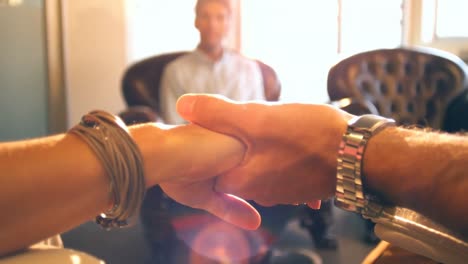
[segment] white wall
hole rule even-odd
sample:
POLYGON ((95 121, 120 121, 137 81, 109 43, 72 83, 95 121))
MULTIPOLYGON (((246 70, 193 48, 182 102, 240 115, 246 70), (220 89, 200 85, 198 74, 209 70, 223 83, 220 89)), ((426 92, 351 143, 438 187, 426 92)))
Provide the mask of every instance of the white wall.
POLYGON ((328 70, 337 57, 337 21, 336 17, 338 8, 336 1, 324 1, 318 10, 316 1, 304 0, 295 0, 293 5, 285 1, 258 0, 252 1, 247 0, 242 3, 242 52, 248 56, 261 60, 274 68, 282 84, 281 101, 316 103, 323 103, 328 101, 328 96, 326 88, 326 81, 328 70))
POLYGON ((100 109, 116 113, 124 109, 125 105, 121 96, 120 87, 120 79, 127 63, 127 51, 125 21, 125 0, 63 0, 64 57, 65 63, 65 80, 67 88, 68 114, 68 127, 78 123, 82 115, 91 110, 100 109))
POLYGON ((183 50, 191 50, 195 48, 198 42, 199 37, 194 25, 194 7, 196 0, 126 0, 126 12, 128 45, 128 61, 131 62, 159 53, 183 50))
MULTIPOLYGON (((199 41, 199 34, 194 25, 195 14, 194 9, 197 0, 126 0, 126 13, 128 44, 128 61, 133 62, 158 53, 186 50, 191 50, 195 48, 199 41)), ((238 49, 240 40, 239 35, 239 0, 231 0, 233 12, 233 22, 230 34, 227 39, 227 46, 234 49, 238 49)))
MULTIPOLYGON (((136 61, 155 54, 173 51, 194 49, 198 43, 199 37, 194 25, 194 8, 196 0, 69 0, 62 0, 63 6, 64 58, 65 62, 65 82, 67 87, 68 117, 68 127, 76 124, 84 113, 97 108, 117 113, 126 108, 120 90, 120 81, 126 67, 136 61)), ((238 25, 236 21, 233 26, 233 30, 228 42, 229 46, 236 48, 238 41, 238 25)), ((235 0, 232 4, 237 17, 239 1, 235 0)))
POLYGON ((21 5, 15 6, 0 5, 0 125, 0 140, 13 140, 47 135, 47 77, 43 15, 44 5, 42 0, 24 0, 21 5))

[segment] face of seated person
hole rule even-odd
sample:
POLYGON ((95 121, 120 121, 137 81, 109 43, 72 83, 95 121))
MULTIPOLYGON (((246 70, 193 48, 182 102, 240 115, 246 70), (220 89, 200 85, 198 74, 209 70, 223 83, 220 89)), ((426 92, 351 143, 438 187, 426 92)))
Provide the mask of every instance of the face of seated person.
POLYGON ((198 30, 200 35, 200 48, 205 51, 212 52, 217 50, 221 48, 223 41, 227 34, 229 30, 230 22, 230 11, 228 7, 224 4, 219 1, 213 0, 207 0, 198 6, 195 22, 195 26, 198 30))

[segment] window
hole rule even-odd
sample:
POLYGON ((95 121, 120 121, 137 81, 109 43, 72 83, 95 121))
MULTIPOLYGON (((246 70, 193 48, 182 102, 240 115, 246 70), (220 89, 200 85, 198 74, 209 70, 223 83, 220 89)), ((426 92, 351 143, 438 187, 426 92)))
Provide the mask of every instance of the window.
POLYGON ((468 29, 463 22, 468 10, 468 2, 464 1, 450 0, 446 0, 442 1, 437 1, 437 6, 436 13, 437 17, 436 32, 436 36, 441 38, 448 37, 468 37, 468 29))
POLYGON ((393 48, 401 45, 402 33, 402 20, 403 16, 402 7, 402 1, 386 1, 364 0, 357 1, 355 0, 341 0, 340 22, 341 27, 340 52, 347 54, 378 48, 393 48))
POLYGON ((414 45, 419 45, 428 46, 447 51, 456 55, 468 62, 468 29, 463 22, 465 18, 468 7, 468 2, 464 1, 448 0, 406 0, 405 2, 410 6, 409 19, 410 24, 409 28, 409 44, 414 45))
POLYGON ((318 103, 324 103, 328 101, 326 82, 328 70, 341 56, 370 49, 386 47, 394 47, 401 44, 402 36, 402 28, 401 24, 402 14, 401 1, 350 0, 324 1, 296 0, 292 1, 276 0, 243 0, 241 4, 241 51, 248 56, 261 60, 272 66, 277 72, 282 83, 282 93, 281 100, 288 101, 318 103))
POLYGON ((445 0, 441 1, 437 0, 427 0, 423 2, 423 13, 424 19, 423 24, 425 28, 425 40, 429 40, 445 38, 468 38, 468 27, 465 26, 463 22, 468 9, 468 2, 455 0, 445 0))

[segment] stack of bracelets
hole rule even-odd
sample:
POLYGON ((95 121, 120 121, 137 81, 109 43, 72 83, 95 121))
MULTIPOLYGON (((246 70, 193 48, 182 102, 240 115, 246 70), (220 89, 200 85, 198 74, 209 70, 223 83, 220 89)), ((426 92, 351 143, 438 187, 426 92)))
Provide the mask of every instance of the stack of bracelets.
POLYGON ((82 117, 81 122, 70 130, 70 133, 76 134, 86 142, 97 156, 104 168, 110 180, 109 194, 113 202, 113 207, 109 210, 96 217, 96 222, 104 228, 108 229, 116 227, 123 227, 128 225, 128 219, 137 214, 144 197, 146 188, 143 167, 143 159, 138 147, 131 137, 127 128, 123 121, 118 117, 103 111, 92 111, 82 117))

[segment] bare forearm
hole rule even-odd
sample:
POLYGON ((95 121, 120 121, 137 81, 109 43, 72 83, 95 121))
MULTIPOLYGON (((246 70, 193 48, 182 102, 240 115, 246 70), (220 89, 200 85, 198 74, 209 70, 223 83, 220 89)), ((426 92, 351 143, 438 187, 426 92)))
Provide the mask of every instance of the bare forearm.
POLYGON ((87 146, 75 136, 65 135, 60 135, 38 140, 4 144, 0 156, 0 182, 0 207, 3 212, 0 222, 0 238, 1 244, 9 243, 0 248, 0 254, 23 245, 35 242, 43 238, 66 230, 87 220, 105 208, 108 202, 108 181, 98 161, 87 146))
POLYGON ((429 133, 421 131, 398 128, 390 128, 383 131, 371 139, 364 157, 364 171, 369 188, 384 195, 386 199, 396 204, 413 209, 450 228, 460 232, 463 236, 468 236, 468 201, 465 196, 468 188, 468 137, 436 133, 429 133))
MULTIPOLYGON (((109 193, 109 179, 99 161, 87 144, 75 135, 64 134, 36 140, 0 144, 0 209, 2 213, 0 220, 0 255, 19 249, 52 235, 63 232, 89 220, 112 205, 109 193)), ((130 132, 143 155, 147 188, 168 181, 213 176, 238 164, 243 158, 243 147, 237 140, 191 125, 167 128, 161 128, 156 123, 130 127, 130 132)))

